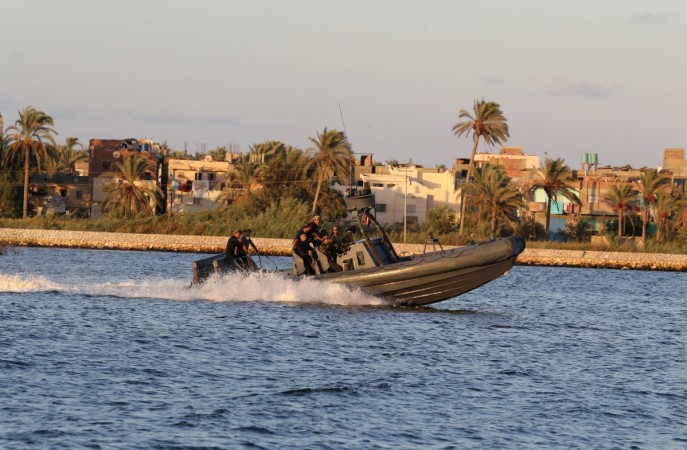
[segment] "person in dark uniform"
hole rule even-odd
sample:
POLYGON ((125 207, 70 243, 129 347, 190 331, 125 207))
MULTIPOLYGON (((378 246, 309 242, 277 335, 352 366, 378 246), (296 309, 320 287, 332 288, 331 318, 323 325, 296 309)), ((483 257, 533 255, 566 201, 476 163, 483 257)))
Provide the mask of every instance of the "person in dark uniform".
POLYGON ((313 248, 308 240, 308 236, 306 232, 301 232, 297 241, 294 246, 294 251, 297 255, 303 259, 305 271, 306 275, 316 275, 315 271, 312 265, 313 261, 314 248, 313 248))
POLYGON ((232 234, 227 243, 226 250, 225 258, 229 264, 233 267, 237 265, 243 267, 245 263, 247 257, 247 253, 245 251, 241 240, 242 234, 241 230, 236 229, 232 234))
POLYGON ((312 242, 315 247, 317 247, 321 244, 324 239, 323 233, 320 228, 321 223, 321 219, 319 215, 313 217, 312 221, 308 224, 310 228, 309 234, 309 238, 312 242))
POLYGON ((300 239, 300 235, 305 232, 308 242, 311 242, 310 235, 310 224, 306 223, 304 223, 298 230, 295 234, 293 239, 292 246, 294 248, 300 239))
POLYGON ((227 242, 226 249, 226 253, 225 257, 228 262, 233 263, 237 256, 237 248, 241 245, 240 240, 241 230, 236 229, 229 238, 227 242))

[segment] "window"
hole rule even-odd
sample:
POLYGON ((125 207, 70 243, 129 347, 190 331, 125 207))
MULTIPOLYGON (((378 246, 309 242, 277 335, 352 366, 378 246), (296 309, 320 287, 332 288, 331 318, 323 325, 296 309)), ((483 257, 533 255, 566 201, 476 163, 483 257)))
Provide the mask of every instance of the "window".
POLYGON ((395 184, 387 184, 387 188, 391 188, 395 187, 395 184))
POLYGON ((75 193, 76 200, 77 199, 82 199, 83 197, 83 192, 79 190, 78 189, 75 193))
POLYGON ((194 179, 197 180, 202 180, 202 173, 200 172, 194 174, 194 179))
POLYGON ((67 195, 67 190, 65 189, 60 189, 60 196, 62 197, 66 197, 67 195))
POLYGON ((374 183, 373 182, 372 187, 377 187, 382 188, 384 187, 383 183, 374 183))
POLYGON ((386 213, 387 205, 385 204, 376 204, 375 207, 376 213, 386 213))
POLYGON ((207 176, 207 180, 212 181, 216 180, 215 179, 215 173, 208 173, 207 176))
POLYGON ((199 205, 201 204, 201 200, 203 199, 195 197, 193 199, 193 204, 195 205, 199 205))
POLYGON ((103 161, 102 164, 102 169, 105 170, 109 170, 111 167, 111 162, 109 161, 103 161))
POLYGON ((408 204, 407 207, 407 213, 415 213, 416 211, 416 205, 412 204, 408 204))

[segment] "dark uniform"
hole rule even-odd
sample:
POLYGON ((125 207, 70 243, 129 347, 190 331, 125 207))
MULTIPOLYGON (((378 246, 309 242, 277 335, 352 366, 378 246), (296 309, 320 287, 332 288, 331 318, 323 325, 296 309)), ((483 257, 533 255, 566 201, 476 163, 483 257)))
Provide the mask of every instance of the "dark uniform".
POLYGON ((314 268, 312 267, 314 250, 310 243, 307 239, 307 234, 304 232, 302 232, 294 246, 294 251, 297 255, 303 259, 305 271, 306 275, 316 275, 314 268))

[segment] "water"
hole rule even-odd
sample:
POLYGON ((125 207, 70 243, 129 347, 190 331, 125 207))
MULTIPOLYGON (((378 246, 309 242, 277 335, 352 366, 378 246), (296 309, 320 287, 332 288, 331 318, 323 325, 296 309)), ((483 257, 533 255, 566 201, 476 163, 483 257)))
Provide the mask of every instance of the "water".
MULTIPOLYGON (((687 276, 681 273, 551 268, 515 266, 511 273, 473 292, 428 308, 407 310, 388 308, 380 299, 311 281, 291 282, 274 277, 229 277, 190 290, 190 261, 206 255, 33 248, 9 248, 0 257, 0 449, 49 448, 166 449, 185 448, 436 449, 491 448, 687 448, 687 276)), ((279 266, 288 267, 287 258, 276 258, 279 266)))

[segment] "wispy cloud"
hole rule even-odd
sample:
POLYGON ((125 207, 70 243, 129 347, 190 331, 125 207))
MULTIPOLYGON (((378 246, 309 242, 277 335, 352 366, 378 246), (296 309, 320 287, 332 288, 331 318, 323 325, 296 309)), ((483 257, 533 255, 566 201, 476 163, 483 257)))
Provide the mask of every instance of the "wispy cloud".
POLYGON ((608 96, 610 93, 609 89, 599 84, 579 81, 572 81, 564 79, 555 79, 547 92, 549 95, 558 96, 578 96, 599 97, 608 96))
POLYGON ((629 23, 634 24, 653 26, 662 26, 669 25, 673 23, 673 17, 669 14, 657 14, 650 12, 645 12, 629 18, 629 23))
POLYGON ((64 120, 77 120, 98 121, 111 120, 115 119, 120 120, 131 120, 151 124, 178 126, 186 124, 200 125, 214 127, 239 127, 243 124, 236 118, 202 114, 196 115, 170 114, 140 113, 141 112, 120 111, 113 111, 105 112, 68 107, 55 111, 51 114, 54 118, 64 120))

